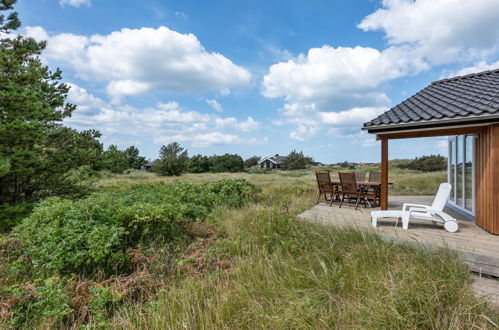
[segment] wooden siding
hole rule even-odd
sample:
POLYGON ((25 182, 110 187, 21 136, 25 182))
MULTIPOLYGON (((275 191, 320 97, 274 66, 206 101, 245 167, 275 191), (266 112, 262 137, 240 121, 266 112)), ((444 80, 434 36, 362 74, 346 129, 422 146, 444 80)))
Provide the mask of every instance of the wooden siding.
POLYGON ((476 203, 475 208, 476 212, 476 224, 491 233, 495 234, 499 234, 499 124, 495 124, 487 127, 485 131, 478 134, 476 141, 475 150, 476 173, 475 177, 476 183, 476 203))

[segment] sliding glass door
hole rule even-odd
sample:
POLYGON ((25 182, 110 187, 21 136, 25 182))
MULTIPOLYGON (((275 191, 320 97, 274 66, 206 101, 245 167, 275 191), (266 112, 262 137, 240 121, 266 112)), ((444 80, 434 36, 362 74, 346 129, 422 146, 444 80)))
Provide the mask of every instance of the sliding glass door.
POLYGON ((450 204, 474 216, 474 151, 475 138, 473 135, 449 136, 448 178, 448 182, 452 185, 451 195, 449 199, 450 204))

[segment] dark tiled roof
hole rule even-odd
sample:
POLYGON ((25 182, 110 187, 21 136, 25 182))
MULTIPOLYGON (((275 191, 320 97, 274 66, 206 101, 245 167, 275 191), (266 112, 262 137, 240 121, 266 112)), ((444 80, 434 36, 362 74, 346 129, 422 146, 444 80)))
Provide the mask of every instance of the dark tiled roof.
POLYGON ((499 70, 493 70, 437 81, 406 100, 387 111, 371 121, 364 123, 363 129, 372 130, 394 127, 406 128, 412 126, 428 124, 437 126, 445 121, 445 123, 472 121, 499 115, 499 70))
POLYGON ((284 156, 273 156, 265 158, 259 162, 261 163, 268 159, 272 161, 277 164, 281 164, 282 166, 283 161, 287 158, 284 156))

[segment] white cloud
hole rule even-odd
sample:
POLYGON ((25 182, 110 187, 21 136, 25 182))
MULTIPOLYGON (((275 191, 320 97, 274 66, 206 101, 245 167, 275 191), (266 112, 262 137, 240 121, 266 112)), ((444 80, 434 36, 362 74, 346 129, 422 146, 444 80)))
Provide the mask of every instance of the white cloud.
POLYGON ((260 128, 262 124, 250 117, 244 121, 239 121, 233 117, 223 117, 183 109, 177 102, 173 101, 158 104, 154 107, 144 108, 138 108, 122 104, 112 104, 94 96, 85 89, 73 84, 69 84, 71 88, 68 95, 68 102, 76 104, 78 108, 66 122, 72 126, 80 129, 89 128, 99 129, 107 140, 112 140, 114 135, 125 134, 131 137, 144 137, 158 143, 163 143, 175 141, 189 144, 193 146, 206 147, 211 145, 230 144, 252 145, 266 143, 267 139, 246 138, 238 133, 246 133, 260 128))
POLYGON ((219 112, 223 112, 223 109, 221 105, 217 100, 213 99, 207 99, 206 101, 208 105, 216 111, 219 112))
POLYGON ((206 51, 194 34, 182 34, 163 26, 158 28, 123 29, 106 35, 83 36, 66 33, 49 37, 42 27, 30 27, 26 29, 28 35, 48 40, 47 48, 43 55, 48 61, 70 65, 81 79, 107 83, 107 91, 113 99, 118 100, 123 96, 143 94, 152 91, 170 91, 194 94, 207 91, 219 91, 226 94, 232 88, 248 87, 251 82, 251 75, 248 70, 235 64, 221 54, 206 51))
POLYGON ((359 47, 352 48, 346 47, 334 48, 326 45, 320 48, 312 48, 308 52, 286 62, 281 62, 271 66, 268 73, 264 76, 262 84, 264 96, 268 98, 283 98, 288 102, 312 102, 320 106, 326 106, 333 110, 345 110, 354 106, 371 105, 384 105, 389 102, 388 98, 380 89, 386 80, 401 76, 405 73, 383 53, 373 48, 359 47))
POLYGON ((463 68, 457 71, 453 71, 447 72, 440 78, 448 78, 458 76, 466 75, 479 72, 499 69, 499 60, 490 64, 489 64, 485 61, 480 61, 471 66, 463 68))
POLYGON ((248 139, 244 139, 234 134, 227 134, 216 131, 202 134, 186 135, 182 135, 160 136, 154 139, 154 142, 158 144, 167 144, 173 142, 186 143, 192 146, 197 147, 206 147, 214 145, 257 145, 264 144, 268 142, 267 136, 262 139, 252 138, 248 139))
POLYGON ((449 63, 457 60, 481 58, 497 50, 499 39, 499 30, 497 24, 499 20, 498 0, 475 0, 471 1, 453 0, 383 0, 383 8, 377 10, 365 18, 358 26, 365 31, 374 30, 384 31, 390 44, 395 45, 409 45, 413 48, 412 57, 425 57, 435 64, 449 63))
POLYGON ((467 73, 494 68, 498 63, 486 64, 485 59, 499 50, 499 13, 496 0, 463 1, 459 0, 383 0, 382 7, 366 17, 357 27, 365 31, 379 30, 385 33, 388 43, 387 48, 380 50, 368 47, 333 47, 326 44, 320 48, 312 48, 306 53, 275 64, 270 67, 262 82, 262 94, 268 98, 282 98, 285 102, 280 111, 283 118, 278 121, 294 125, 295 129, 289 135, 296 140, 305 140, 325 130, 332 134, 352 134, 359 131, 362 123, 378 115, 380 111, 390 105, 390 101, 385 93, 387 83, 391 80, 409 75, 415 75, 436 65, 453 63, 474 61, 477 65, 461 70, 459 74, 467 73))
POLYGON ((177 11, 176 10, 175 15, 185 20, 188 20, 188 16, 183 12, 181 11, 177 11))
POLYGON ((246 121, 241 122, 237 124, 237 129, 243 132, 249 132, 260 129, 262 126, 262 124, 251 117, 248 117, 246 121))
POLYGON ((76 7, 78 7, 81 5, 91 6, 91 0, 59 0, 59 3, 61 6, 68 5, 76 7))

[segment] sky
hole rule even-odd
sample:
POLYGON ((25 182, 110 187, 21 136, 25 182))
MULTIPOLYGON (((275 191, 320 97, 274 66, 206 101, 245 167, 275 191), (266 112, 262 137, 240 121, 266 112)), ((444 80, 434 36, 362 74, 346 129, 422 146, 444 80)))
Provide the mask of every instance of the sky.
MULTIPOLYGON (((246 158, 256 155, 263 157, 298 150, 323 163, 334 163, 342 161, 373 162, 380 160, 380 146, 373 136, 361 131, 362 124, 414 94, 435 80, 499 67, 499 0, 310 0, 306 1, 248 0, 186 0, 180 1, 148 0, 19 0, 16 6, 23 24, 19 33, 48 42, 41 59, 52 69, 62 68, 65 83, 71 86, 67 100, 79 107, 64 123, 79 130, 94 128, 101 131, 104 145, 115 144, 122 148, 135 144, 148 159, 156 159, 160 146, 176 141, 187 149, 190 155, 236 153, 246 158)), ((446 137, 390 141, 390 158, 410 158, 427 154, 446 154, 446 137)))

